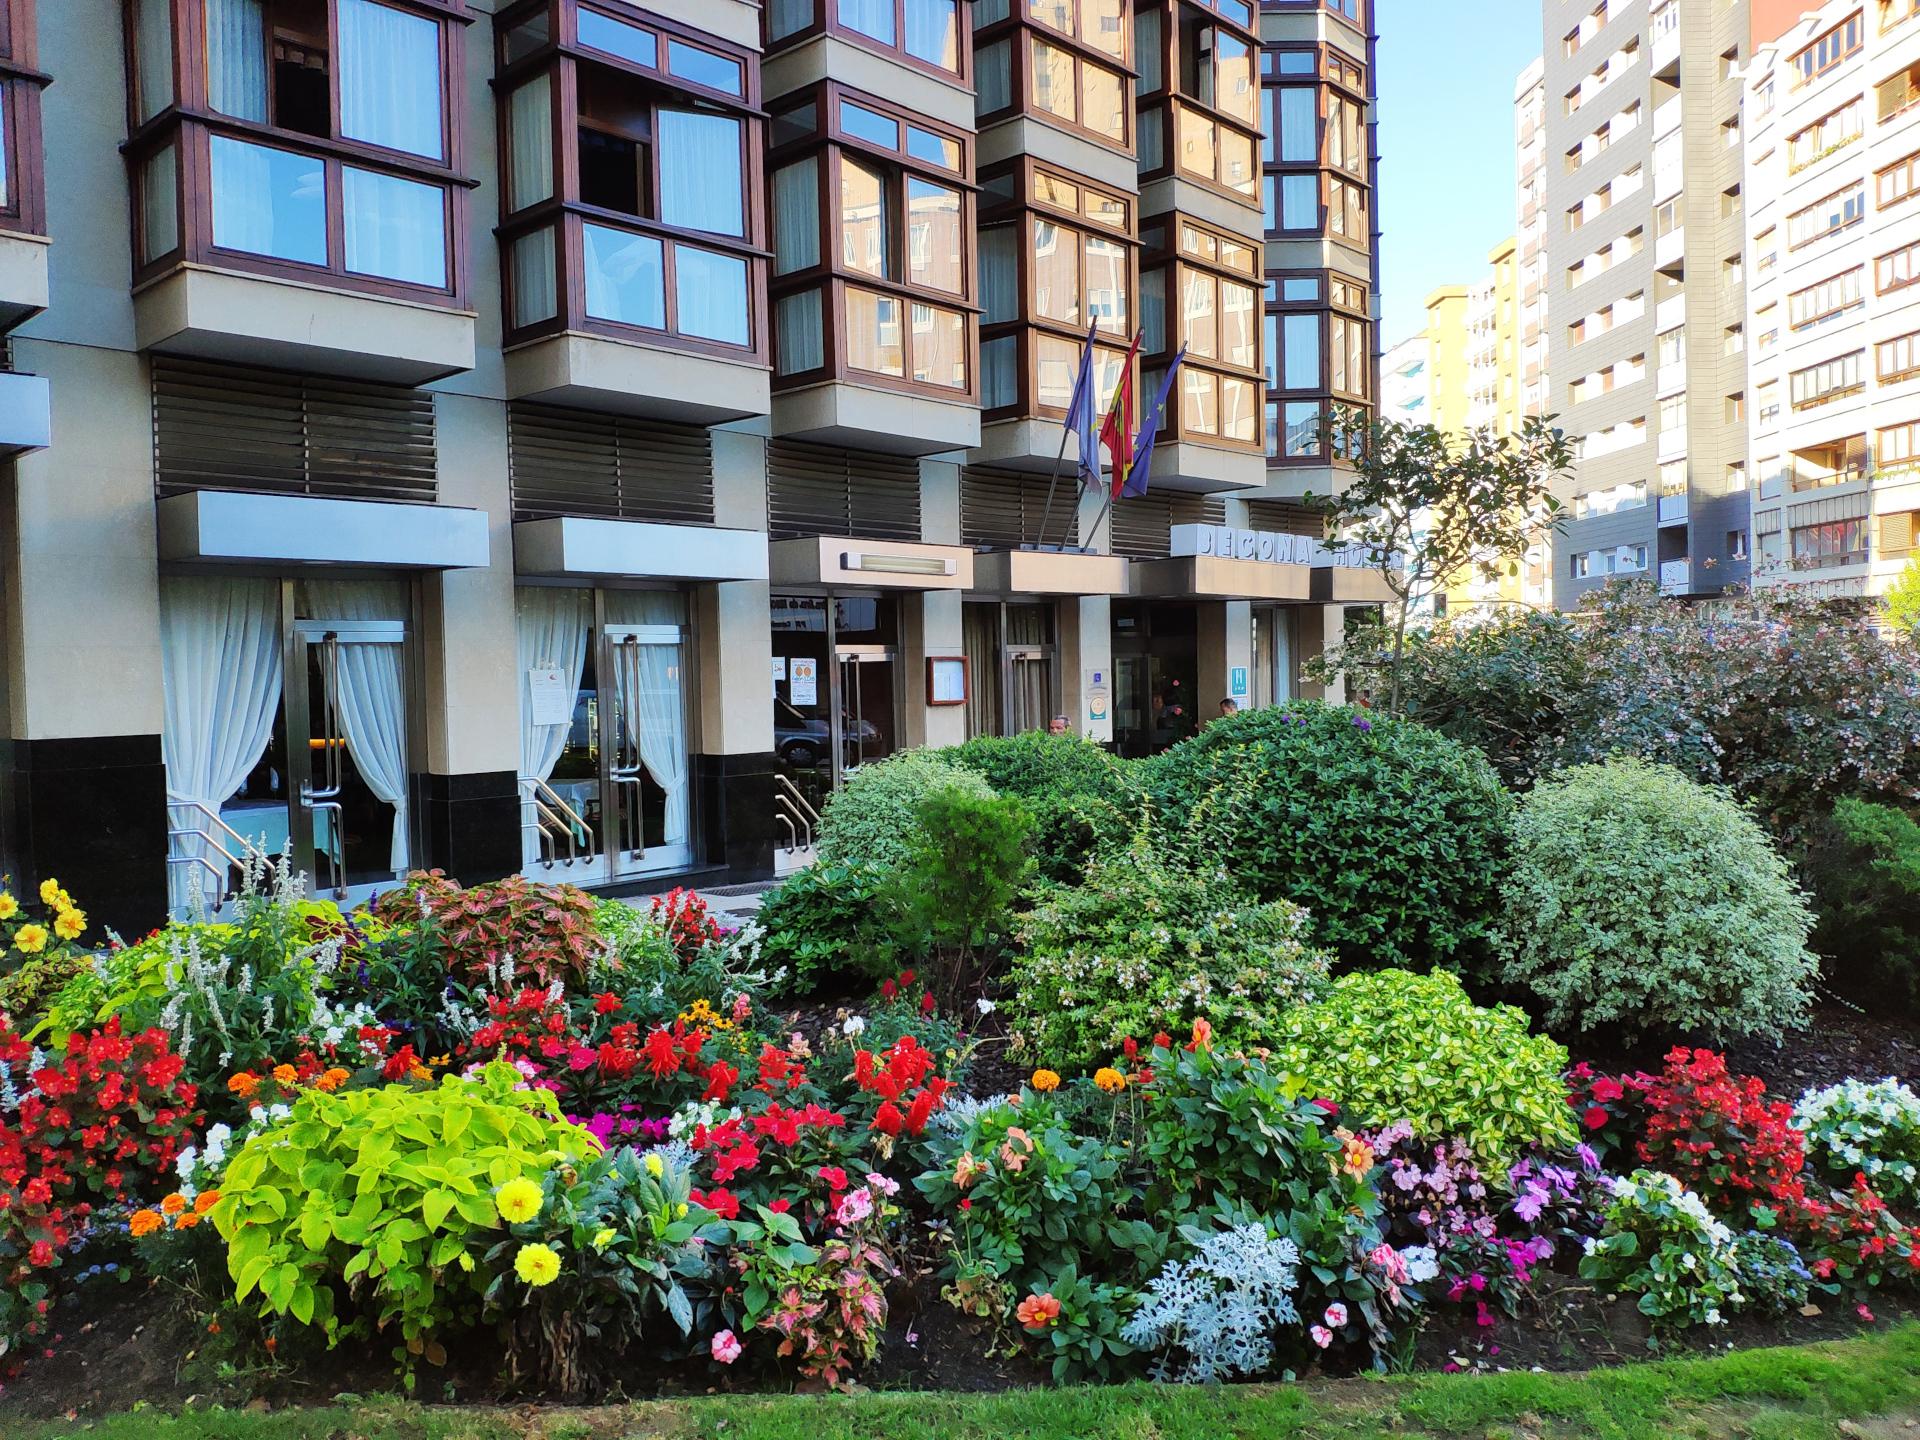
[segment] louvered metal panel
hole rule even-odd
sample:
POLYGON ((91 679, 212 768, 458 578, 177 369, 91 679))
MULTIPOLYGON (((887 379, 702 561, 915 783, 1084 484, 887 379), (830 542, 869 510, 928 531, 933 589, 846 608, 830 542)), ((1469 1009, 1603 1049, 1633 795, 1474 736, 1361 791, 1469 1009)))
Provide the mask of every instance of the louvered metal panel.
POLYGON ((151 361, 156 482, 162 495, 196 488, 292 493, 343 498, 432 502, 438 497, 434 406, 431 394, 411 388, 157 356, 151 361))
POLYGON ((510 466, 515 519, 540 519, 573 516, 708 525, 714 520, 712 439, 707 429, 582 410, 514 402, 509 408, 510 466))
POLYGON ((966 467, 961 476, 961 527, 963 543, 974 546, 1016 546, 1025 544, 1074 545, 1078 544, 1078 483, 1073 473, 1063 474, 1054 490, 1051 512, 1047 512, 1048 476, 982 467, 966 467))
POLYGON ((1298 535, 1318 539, 1326 535, 1323 517, 1314 509, 1297 501, 1275 500, 1251 500, 1246 502, 1249 528, 1283 534, 1298 535))
POLYGON ((1161 493, 1117 502, 1112 513, 1112 553, 1132 558, 1149 559, 1166 557, 1171 547, 1171 527, 1176 524, 1225 524, 1225 503, 1220 497, 1161 493))
POLYGON ((770 538, 778 540, 827 535, 912 542, 921 539, 919 467, 914 459, 776 440, 768 446, 768 501, 770 538))

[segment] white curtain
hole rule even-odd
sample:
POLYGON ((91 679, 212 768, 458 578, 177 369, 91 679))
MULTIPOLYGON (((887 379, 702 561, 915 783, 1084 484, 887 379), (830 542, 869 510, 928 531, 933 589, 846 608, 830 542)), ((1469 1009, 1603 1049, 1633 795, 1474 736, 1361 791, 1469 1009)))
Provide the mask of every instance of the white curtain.
MULTIPOLYGON (((348 751, 361 778, 377 798, 394 808, 390 864, 396 874, 406 871, 408 860, 408 794, 404 661, 404 646, 398 643, 344 642, 338 644, 338 705, 348 751)), ((316 620, 399 620, 407 614, 404 582, 350 581, 310 581, 303 584, 306 616, 316 620)))
MULTIPOLYGON (((681 639, 671 644, 641 643, 638 647, 638 675, 625 665, 615 666, 617 691, 623 721, 650 777, 665 794, 664 844, 669 847, 688 844, 690 817, 685 688, 684 633, 681 629, 681 639)), ((686 607, 680 595, 667 592, 615 591, 607 596, 607 615, 611 624, 681 627, 686 607)))
POLYGON ((773 208, 776 273, 784 274, 817 266, 820 258, 820 229, 817 157, 809 157, 777 170, 773 177, 773 208))
MULTIPOLYGON (((170 829, 207 831, 210 822, 192 804, 218 815, 223 804, 237 792, 266 749, 282 696, 282 664, 277 585, 266 579, 162 577, 161 594, 164 705, 163 754, 169 793, 188 803, 169 807, 170 829)), ((208 875, 201 865, 192 861, 170 868, 170 904, 184 909, 208 875)), ((209 843, 188 839, 181 853, 202 858, 224 870, 224 862, 209 843)))
POLYGON ((809 290, 783 297, 776 302, 777 368, 779 374, 786 375, 810 372, 824 364, 821 294, 820 290, 809 290))
POLYGON ((338 0, 341 130, 344 137, 438 160, 443 157, 439 23, 368 0, 338 0))
POLYGON ((656 152, 660 176, 660 217, 666 224, 732 236, 744 235, 741 122, 723 115, 661 108, 657 114, 656 152))
POLYGON ((509 171, 508 182, 510 211, 518 211, 553 194, 553 155, 550 75, 543 72, 512 92, 509 103, 509 171))
MULTIPOLYGON (((546 782, 566 747, 571 727, 571 709, 566 723, 545 725, 533 723, 529 672, 536 668, 559 667, 569 690, 578 697, 592 621, 591 593, 577 589, 522 587, 517 592, 516 614, 522 746, 520 776, 546 782)), ((532 800, 522 795, 523 846, 529 863, 539 857, 538 835, 531 827, 535 818, 532 800)))
POLYGON ((262 123, 268 119, 267 50, 262 0, 205 0, 207 39, 209 104, 220 114, 262 123))
POLYGON ((525 326, 553 317, 557 311, 556 268, 553 226, 546 226, 518 238, 511 245, 513 319, 515 326, 525 326))
POLYGON ((772 0, 769 25, 769 39, 781 39, 812 22, 816 0, 772 0))

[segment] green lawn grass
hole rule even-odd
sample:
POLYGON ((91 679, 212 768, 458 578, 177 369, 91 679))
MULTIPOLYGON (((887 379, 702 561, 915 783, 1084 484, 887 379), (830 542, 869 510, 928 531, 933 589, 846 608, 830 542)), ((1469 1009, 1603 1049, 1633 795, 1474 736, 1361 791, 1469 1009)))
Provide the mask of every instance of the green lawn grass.
POLYGON ((0 1416, 5 1440, 419 1440, 972 1440, 1407 1440, 1477 1437, 1498 1440, 1884 1440, 1920 1435, 1920 1325, 1909 1325, 1847 1341, 1642 1364, 1581 1374, 1430 1375, 1316 1385, 1195 1389, 1144 1385, 1014 1392, 988 1396, 890 1393, 842 1397, 734 1397, 582 1409, 512 1406, 494 1410, 440 1409, 393 1402, 269 1413, 198 1411, 172 1416, 143 1411, 91 1421, 23 1423, 0 1416))

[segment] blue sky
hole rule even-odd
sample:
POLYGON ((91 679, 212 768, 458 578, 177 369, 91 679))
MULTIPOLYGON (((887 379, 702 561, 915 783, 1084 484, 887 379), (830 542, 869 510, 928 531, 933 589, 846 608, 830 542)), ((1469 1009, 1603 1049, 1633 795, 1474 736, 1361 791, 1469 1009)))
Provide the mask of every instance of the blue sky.
POLYGON ((1423 328, 1425 296, 1440 284, 1469 284, 1484 269, 1488 250, 1515 228, 1512 96, 1516 76, 1541 51, 1541 0, 1377 0, 1378 70, 1384 341, 1389 346, 1423 328))

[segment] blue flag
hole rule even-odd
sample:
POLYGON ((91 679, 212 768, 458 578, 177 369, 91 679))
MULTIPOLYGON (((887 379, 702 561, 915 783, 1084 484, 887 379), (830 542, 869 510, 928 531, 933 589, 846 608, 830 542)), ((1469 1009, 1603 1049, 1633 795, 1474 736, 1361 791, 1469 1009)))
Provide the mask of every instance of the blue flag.
POLYGON ((1088 331, 1073 393, 1064 422, 1066 429, 1077 437, 1079 450, 1078 471, 1082 485, 1098 482, 1100 474, 1097 433, 1097 397, 1095 393, 1094 340, 1098 324, 1088 331))
POLYGON ((1163 414, 1186 352, 1183 346, 1169 366, 1154 404, 1147 408, 1142 420, 1127 481, 1121 492, 1122 498, 1137 498, 1147 493, 1151 460, 1163 414))

